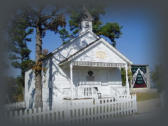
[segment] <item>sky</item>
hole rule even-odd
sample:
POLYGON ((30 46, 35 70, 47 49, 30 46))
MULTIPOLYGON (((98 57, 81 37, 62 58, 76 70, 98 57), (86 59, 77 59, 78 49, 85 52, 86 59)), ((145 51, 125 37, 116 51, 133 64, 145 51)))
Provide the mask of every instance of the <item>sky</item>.
POLYGON ((123 34, 122 35, 118 40, 117 38, 117 46, 116 48, 122 53, 135 64, 149 64, 152 70, 153 68, 156 64, 158 64, 155 51, 157 47, 157 34, 159 26, 160 23, 158 22, 157 17, 151 13, 146 11, 149 11, 144 9, 137 10, 139 9, 130 10, 132 9, 128 10, 113 11, 109 9, 106 9, 107 13, 102 18, 104 22, 116 22, 123 26, 123 29, 121 30, 123 34))
MULTIPOLYGON (((108 8, 104 11, 106 11, 105 15, 101 15, 100 20, 104 23, 111 22, 115 22, 120 23, 118 24, 124 27, 121 29, 122 33, 121 37, 118 39, 116 39, 117 44, 116 48, 129 59, 135 64, 148 64, 150 67, 150 69, 153 69, 156 64, 158 64, 156 56, 155 51, 157 47, 156 39, 157 33, 156 33, 158 26, 159 22, 156 21, 157 17, 152 13, 146 12, 148 11, 143 9, 137 10, 139 9, 129 10, 113 10, 110 8, 108 8)), ((56 34, 53 32, 48 31, 43 39, 43 49, 48 49, 49 52, 51 52, 57 48, 61 45, 61 39, 60 39, 58 34, 56 34)), ((32 39, 32 42, 29 43, 28 46, 32 51, 30 55, 30 58, 34 60, 35 58, 35 33, 29 37, 33 38, 32 39)))

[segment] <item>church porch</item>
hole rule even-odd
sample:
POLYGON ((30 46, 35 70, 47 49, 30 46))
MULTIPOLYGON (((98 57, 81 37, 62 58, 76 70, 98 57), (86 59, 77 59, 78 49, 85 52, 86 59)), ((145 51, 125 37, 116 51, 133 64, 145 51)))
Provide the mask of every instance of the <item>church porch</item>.
MULTIPOLYGON (((66 68, 67 71, 66 72, 68 75, 71 81, 72 87, 71 89, 73 93, 72 92, 72 97, 75 98, 87 98, 100 97, 98 98, 107 97, 111 97, 124 95, 128 95, 129 93, 129 87, 127 73, 126 74, 126 86, 122 86, 121 73, 120 69, 123 68, 125 68, 127 72, 127 65, 123 63, 114 63, 94 62, 78 61, 75 61, 67 63, 66 68), (69 73, 68 71, 69 69, 69 73)), ((65 69, 65 65, 64 63, 64 67, 65 69)))

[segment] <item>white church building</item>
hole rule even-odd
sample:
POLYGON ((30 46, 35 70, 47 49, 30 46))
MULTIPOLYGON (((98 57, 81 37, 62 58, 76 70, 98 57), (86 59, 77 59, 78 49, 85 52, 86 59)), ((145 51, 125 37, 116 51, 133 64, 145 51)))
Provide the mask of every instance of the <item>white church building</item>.
MULTIPOLYGON (((81 24, 81 29, 78 37, 71 39, 68 43, 64 44, 52 52, 48 54, 47 58, 43 62, 43 66, 46 70, 42 72, 42 94, 43 106, 55 106, 59 102, 63 101, 65 99, 73 100, 78 99, 84 99, 114 97, 122 96, 126 95, 130 95, 128 78, 127 71, 133 63, 126 57, 110 44, 105 39, 98 36, 92 31, 92 18, 88 12, 86 12, 82 19, 81 24), (122 85, 121 72, 121 68, 124 68, 126 71, 126 85, 124 86, 122 85)), ((25 98, 26 107, 30 108, 34 106, 35 86, 35 76, 32 68, 25 73, 25 98)))

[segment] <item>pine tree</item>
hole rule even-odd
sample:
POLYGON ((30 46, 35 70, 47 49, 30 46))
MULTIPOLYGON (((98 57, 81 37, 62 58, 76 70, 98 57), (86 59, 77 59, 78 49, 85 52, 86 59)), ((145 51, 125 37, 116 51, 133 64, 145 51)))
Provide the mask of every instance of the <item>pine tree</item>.
POLYGON ((59 30, 60 37, 62 40, 63 45, 64 44, 69 40, 71 36, 70 36, 68 31, 64 28, 60 29, 62 30, 59 30))
POLYGON ((114 40, 120 37, 122 33, 121 32, 122 26, 121 26, 117 23, 106 23, 105 25, 100 28, 100 35, 103 35, 109 38, 113 47, 116 47, 116 40, 114 40))
POLYGON ((12 21, 12 22, 9 27, 9 31, 10 45, 9 44, 10 48, 9 57, 11 61, 11 65, 15 68, 20 69, 20 74, 15 80, 16 85, 17 83, 15 95, 15 100, 18 101, 23 101, 23 95, 24 83, 25 71, 29 68, 33 66, 34 63, 31 59, 30 61, 29 55, 31 52, 28 48, 26 43, 31 41, 31 39, 27 37, 32 33, 32 29, 27 29, 27 24, 24 20, 20 20, 16 18, 12 21))
POLYGON ((63 14, 60 13, 59 8, 57 8, 50 6, 46 7, 48 6, 32 7, 32 6, 28 8, 27 9, 26 7, 24 11, 21 11, 22 18, 28 22, 29 26, 30 27, 34 29, 35 29, 36 33, 36 62, 34 67, 33 67, 35 71, 35 107, 42 107, 42 77, 41 73, 42 69, 42 61, 43 57, 42 50, 42 38, 44 37, 47 30, 54 31, 56 34, 58 31, 59 27, 64 27, 66 23, 65 24, 65 19, 63 15, 63 14))

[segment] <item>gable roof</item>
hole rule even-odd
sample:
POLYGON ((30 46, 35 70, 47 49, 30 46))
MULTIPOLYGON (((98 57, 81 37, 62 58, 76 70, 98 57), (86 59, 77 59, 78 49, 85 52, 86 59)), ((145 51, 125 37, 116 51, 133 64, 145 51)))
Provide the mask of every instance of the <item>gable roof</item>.
POLYGON ((104 43, 105 44, 114 51, 117 55, 130 64, 132 64, 134 63, 130 60, 120 52, 110 44, 104 39, 102 37, 102 39, 104 43))
MULTIPOLYGON (((59 65, 61 65, 69 61, 70 61, 85 51, 89 49, 93 46, 99 43, 100 42, 102 42, 115 52, 118 56, 122 58, 123 60, 132 65, 133 64, 132 61, 131 61, 127 58, 115 48, 105 40, 102 38, 101 38, 94 33, 89 31, 86 32, 77 37, 73 39, 69 40, 69 42, 59 47, 52 52, 47 55, 45 59, 42 60, 44 61, 51 57, 56 53, 68 46, 74 42, 75 42, 75 40, 87 34, 87 33, 91 33, 93 36, 97 38, 96 40, 87 45, 83 48, 76 52, 60 62, 59 61, 59 65), (103 41, 100 41, 101 40, 103 41)), ((25 70, 27 71, 31 69, 30 67, 29 69, 25 70)))
POLYGON ((100 39, 98 39, 93 42, 89 44, 83 48, 72 55, 71 55, 64 60, 59 63, 59 64, 63 64, 64 62, 69 61, 69 59, 76 55, 84 50, 98 41, 100 39))
MULTIPOLYGON (((87 34, 89 34, 89 33, 95 37, 96 39, 96 40, 101 38, 94 33, 90 31, 86 31, 88 32, 85 32, 80 35, 79 36, 72 39, 67 42, 66 44, 62 45, 54 50, 54 51, 49 53, 44 60, 45 60, 52 56, 56 53, 60 51, 61 50, 62 50, 67 47, 74 43, 75 41, 76 40, 80 38, 81 38, 87 34)), ((85 47, 84 46, 84 48, 85 48, 85 47)), ((67 58, 68 58, 68 57, 67 56, 67 58)))
POLYGON ((55 53, 59 51, 59 50, 64 48, 68 46, 74 42, 76 42, 74 41, 80 38, 89 33, 93 35, 94 37, 98 39, 100 37, 98 36, 94 33, 90 31, 86 31, 88 32, 85 32, 77 37, 74 38, 68 41, 66 44, 62 45, 53 51, 52 53, 55 53))
POLYGON ((103 43, 113 51, 114 51, 115 55, 116 54, 125 61, 130 64, 133 64, 132 61, 131 61, 127 58, 115 48, 102 38, 100 39, 98 39, 88 45, 84 48, 83 48, 77 52, 67 58, 59 63, 59 65, 61 65, 67 62, 72 60, 78 56, 92 47, 97 44, 101 42, 103 43))

